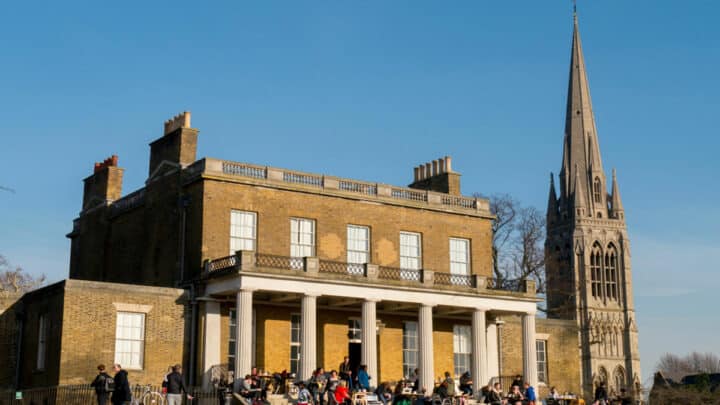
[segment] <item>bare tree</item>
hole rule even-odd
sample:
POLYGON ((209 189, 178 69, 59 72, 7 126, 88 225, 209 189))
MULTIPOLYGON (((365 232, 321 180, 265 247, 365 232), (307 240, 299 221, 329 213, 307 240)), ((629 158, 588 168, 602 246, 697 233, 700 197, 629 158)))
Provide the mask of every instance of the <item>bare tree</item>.
POLYGON ((544 244, 545 234, 545 215, 534 207, 525 207, 510 195, 506 194, 496 194, 489 197, 491 213, 495 216, 493 223, 493 241, 492 248, 494 277, 502 282, 506 280, 530 278, 536 280, 537 292, 545 292, 544 244))
POLYGON ((656 371, 660 371, 666 377, 679 382, 684 376, 693 374, 704 373, 715 373, 720 372, 720 358, 713 353, 705 353, 693 352, 683 357, 669 353, 667 353, 660 358, 656 367, 656 371))
POLYGON ((0 292, 28 292, 40 287, 46 280, 45 274, 38 277, 26 273, 21 267, 12 265, 3 255, 0 255, 0 292))

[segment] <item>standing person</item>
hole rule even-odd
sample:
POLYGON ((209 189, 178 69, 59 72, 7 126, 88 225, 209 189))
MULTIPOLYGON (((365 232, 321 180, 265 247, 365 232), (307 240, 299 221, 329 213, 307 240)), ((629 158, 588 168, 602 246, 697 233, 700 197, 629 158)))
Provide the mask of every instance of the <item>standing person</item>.
POLYGON ((183 381, 183 377, 181 373, 182 369, 180 364, 177 364, 172 367, 172 372, 167 375, 167 397, 168 405, 182 405, 182 395, 184 392, 189 400, 194 399, 187 391, 183 381))
POLYGON ((370 391, 370 382, 371 376, 368 375, 367 370, 367 366, 362 364, 359 368, 357 377, 358 379, 358 390, 370 391))
POLYGON ((444 374, 445 378, 444 381, 447 385, 447 393, 449 397, 454 397, 455 395, 455 382, 448 370, 444 374))
POLYGON ((313 403, 312 396, 311 394, 305 386, 305 384, 302 380, 297 383, 298 389, 298 394, 297 405, 308 405, 313 403))
POLYGON ((344 380, 348 380, 351 373, 351 369, 349 357, 345 356, 342 363, 340 363, 339 368, 339 374, 340 378, 344 380))
POLYGON ((524 385, 524 392, 525 398, 527 402, 527 405, 535 405, 537 399, 534 387, 531 386, 529 382, 526 381, 524 385))
POLYGON ((523 386, 523 378, 521 375, 517 375, 513 381, 510 388, 512 391, 512 387, 515 386, 519 387, 519 388, 523 386))
POLYGON ((98 374, 94 380, 91 384, 92 387, 94 387, 96 393, 98 405, 106 405, 111 392, 114 390, 114 380, 106 373, 105 369, 105 365, 101 364, 97 366, 98 374))
POLYGON ((326 384, 325 391, 327 394, 328 405, 335 405, 338 403, 335 399, 335 394, 339 381, 338 375, 336 371, 332 370, 326 384))
POLYGON ((114 405, 128 405, 132 400, 132 395, 129 384, 127 371, 123 370, 120 364, 114 364, 113 367, 115 374, 113 378, 115 383, 115 388, 112 394, 111 403, 114 405))
POLYGON ((605 388, 605 383, 601 381, 595 391, 594 399, 594 403, 598 405, 606 405, 608 400, 608 396, 607 391, 605 388))

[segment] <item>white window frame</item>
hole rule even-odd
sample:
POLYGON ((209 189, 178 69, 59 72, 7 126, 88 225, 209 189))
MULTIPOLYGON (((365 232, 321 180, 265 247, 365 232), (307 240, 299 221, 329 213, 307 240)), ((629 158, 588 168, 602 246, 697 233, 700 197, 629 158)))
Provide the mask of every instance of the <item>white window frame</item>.
POLYGON ((138 312, 129 312, 117 311, 116 316, 115 357, 114 362, 120 364, 123 368, 133 370, 142 370, 144 362, 145 334, 145 330, 146 314, 138 312), (139 320, 138 325, 131 325, 127 324, 127 319, 139 320), (126 343, 133 347, 137 343, 137 351, 131 347, 129 351, 120 351, 128 348, 126 343), (134 355, 137 355, 137 361, 132 360, 134 355))
POLYGON ((237 313, 236 308, 230 308, 228 315, 228 325, 229 329, 228 340, 228 371, 234 371, 235 367, 237 344, 237 313))
POLYGON ((453 361, 454 373, 456 377, 460 376, 471 368, 472 336, 471 326, 455 324, 453 327, 453 361))
POLYGON ((44 314, 39 316, 38 321, 38 340, 37 349, 36 370, 40 371, 45 370, 45 366, 47 349, 47 332, 48 328, 47 321, 47 315, 44 314))
POLYGON ((548 339, 537 339, 536 344, 537 374, 538 383, 542 383, 547 384, 548 380, 548 366, 547 347, 548 339))
POLYGON ((362 322, 360 318, 352 317, 348 319, 348 343, 362 343, 362 322))
POLYGON ((230 255, 234 254, 239 250, 244 250, 255 251, 257 246, 257 213, 249 211, 237 210, 231 210, 230 227, 230 255), (249 228, 250 232, 246 232, 249 228))
POLYGON ((420 233, 401 231, 399 236, 400 256, 400 268, 408 270, 420 270, 422 267, 422 237, 420 233))
POLYGON ((471 271, 470 258, 470 240, 465 238, 449 238, 449 250, 450 272, 451 274, 460 275, 470 275, 471 271), (460 246, 464 246, 464 252, 456 248, 460 246))
POLYGON ((364 265, 369 263, 370 255, 370 243, 371 241, 370 228, 366 226, 356 225, 347 225, 347 253, 348 273, 357 275, 364 273, 364 265), (365 234, 364 238, 357 237, 361 231, 365 234))
POLYGON ((291 313, 290 317, 290 372, 296 374, 299 372, 299 368, 301 355, 301 340, 302 336, 301 321, 301 315, 298 313, 291 313), (293 340, 293 331, 297 329, 297 340, 293 340), (296 355, 293 359, 293 347, 296 351, 296 355))
POLYGON ((418 367, 418 337, 418 322, 414 321, 405 321, 403 324, 402 346, 403 354, 403 377, 407 379, 411 378, 414 372, 418 367), (407 327, 412 325, 412 328, 407 327), (410 345, 407 343, 413 343, 410 345))
MULTIPOLYGON (((315 257, 315 220, 304 218, 290 218, 290 257, 294 258, 315 257)), ((303 262, 300 260, 291 260, 291 267, 297 269, 303 268, 303 262)))

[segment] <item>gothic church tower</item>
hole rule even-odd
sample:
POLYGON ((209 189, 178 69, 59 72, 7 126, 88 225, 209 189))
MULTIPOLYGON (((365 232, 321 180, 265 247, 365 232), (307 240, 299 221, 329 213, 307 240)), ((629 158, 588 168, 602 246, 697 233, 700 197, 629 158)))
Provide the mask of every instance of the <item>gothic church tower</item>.
POLYGON ((552 318, 573 319, 577 321, 580 333, 583 388, 587 396, 602 380, 610 390, 617 392, 623 387, 639 397, 640 371, 638 337, 633 300, 629 240, 616 175, 613 169, 611 194, 607 193, 607 179, 603 167, 576 15, 575 14, 571 58, 562 164, 559 176, 559 197, 556 191, 553 177, 551 173, 547 218, 546 260, 548 316, 552 318))

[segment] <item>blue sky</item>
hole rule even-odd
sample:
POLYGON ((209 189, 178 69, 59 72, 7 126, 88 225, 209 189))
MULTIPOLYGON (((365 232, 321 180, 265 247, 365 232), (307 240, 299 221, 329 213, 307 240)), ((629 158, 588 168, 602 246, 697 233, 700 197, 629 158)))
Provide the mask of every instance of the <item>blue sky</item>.
MULTIPOLYGON (((0 78, 0 185, 14 189, 16 193, 0 192, 0 253, 33 273, 46 273, 52 281, 66 277, 69 258, 68 230, 81 205, 82 179, 91 173, 93 163, 115 153, 125 169, 125 194, 143 185, 147 173, 149 142, 161 135, 163 120, 185 109, 193 111, 193 125, 201 130, 198 155, 258 163, 403 185, 411 180, 413 166, 446 154, 453 156, 465 194, 507 192, 527 203, 545 209, 549 172, 559 170, 572 24, 570 1, 513 1, 265 2, 88 2, 6 3, 0 28, 2 71, 0 78)), ((712 1, 608 0, 579 3, 581 31, 605 169, 617 168, 630 233, 643 371, 647 379, 661 353, 717 350, 714 337, 719 334, 714 289, 720 282, 720 189, 717 185, 720 142, 717 128, 720 52, 720 3, 712 1)))

